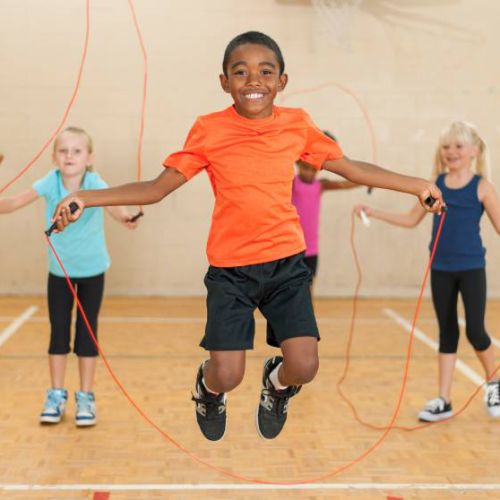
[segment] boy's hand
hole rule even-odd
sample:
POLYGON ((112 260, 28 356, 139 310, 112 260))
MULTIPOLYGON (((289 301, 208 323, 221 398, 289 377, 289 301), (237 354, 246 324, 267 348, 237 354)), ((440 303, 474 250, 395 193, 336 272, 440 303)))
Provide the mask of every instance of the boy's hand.
POLYGON ((443 199, 442 194, 440 190, 435 184, 429 183, 424 188, 418 195, 421 205, 429 212, 441 214, 439 213, 446 209, 446 205, 443 199))
POLYGON ((56 224, 55 232, 58 233, 63 231, 65 227, 79 219, 85 207, 84 202, 80 198, 70 195, 62 200, 58 205, 56 209, 52 218, 52 222, 56 224), (75 203, 78 207, 78 208, 75 212, 71 213, 69 206, 71 203, 75 203))

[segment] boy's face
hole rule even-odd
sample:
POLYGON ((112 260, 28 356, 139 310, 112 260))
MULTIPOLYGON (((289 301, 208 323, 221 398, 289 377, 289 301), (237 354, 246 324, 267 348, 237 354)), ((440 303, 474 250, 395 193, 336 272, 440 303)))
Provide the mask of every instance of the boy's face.
POLYGON ((231 94, 237 112, 245 118, 254 119, 266 118, 272 114, 273 103, 277 93, 285 88, 288 78, 286 74, 279 75, 279 64, 275 54, 272 50, 262 45, 254 44, 244 44, 239 46, 232 52, 226 67, 227 77, 223 74, 220 75, 220 81, 224 91, 231 94))

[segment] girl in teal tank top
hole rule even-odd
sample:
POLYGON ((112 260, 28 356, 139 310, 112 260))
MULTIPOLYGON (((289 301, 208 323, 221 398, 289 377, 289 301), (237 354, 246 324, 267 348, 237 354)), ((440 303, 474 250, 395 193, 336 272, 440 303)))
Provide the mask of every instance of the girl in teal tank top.
MULTIPOLYGON (((32 188, 13 196, 0 199, 0 214, 13 212, 43 197, 46 203, 46 227, 50 226, 52 214, 59 201, 69 193, 82 189, 102 189, 108 186, 97 173, 91 171, 93 156, 92 140, 84 130, 76 127, 67 127, 54 141, 52 158, 56 168, 34 183, 32 188)), ((96 336, 98 315, 103 295, 104 274, 109 266, 109 258, 105 242, 102 208, 91 209, 83 226, 71 232, 54 234, 51 240, 67 271, 96 336)), ((60 422, 64 414, 68 395, 64 385, 67 356, 70 351, 70 335, 73 298, 62 271, 53 257, 49 252, 48 303, 51 331, 48 353, 51 382, 39 420, 45 424, 55 424, 60 422)), ((75 420, 76 426, 90 426, 96 424, 95 399, 92 389, 98 352, 78 310, 77 315, 73 349, 79 360, 80 388, 75 393, 76 405, 75 420)), ((113 218, 131 229, 138 224, 130 220, 134 217, 123 207, 116 206, 107 208, 113 218)))
MULTIPOLYGON (((457 309, 458 295, 462 295, 466 319, 466 335, 483 367, 486 380, 486 409, 493 418, 500 418, 500 383, 494 355, 494 347, 484 325, 486 297, 485 250, 482 244, 479 223, 485 210, 496 231, 500 235, 500 201, 494 187, 488 179, 487 151, 486 146, 473 125, 460 121, 453 123, 441 133, 435 156, 435 168, 436 184, 441 190, 448 209, 431 272, 431 286, 433 302, 439 325, 439 396, 428 402, 418 416, 421 421, 438 421, 452 416, 451 389, 454 368, 456 363, 459 332, 457 309)), ((415 227, 423 219, 426 212, 419 204, 406 213, 393 213, 359 205, 355 208, 358 213, 362 210, 370 217, 403 227, 415 227)), ((434 241, 440 216, 434 216, 431 247, 434 241)))

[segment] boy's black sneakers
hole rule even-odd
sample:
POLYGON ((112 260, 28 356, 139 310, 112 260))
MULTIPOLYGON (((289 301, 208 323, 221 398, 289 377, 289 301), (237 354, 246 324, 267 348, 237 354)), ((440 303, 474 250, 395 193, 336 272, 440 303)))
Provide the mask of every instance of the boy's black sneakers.
POLYGON ((451 402, 446 402, 445 398, 439 397, 434 399, 427 402, 423 410, 419 412, 418 417, 420 421, 427 422, 434 422, 446 419, 453 416, 453 412, 451 402))
POLYGON ((209 440, 213 441, 217 441, 223 438, 226 426, 226 405, 227 399, 225 393, 214 395, 207 391, 202 382, 203 374, 203 367, 204 363, 202 363, 198 371, 195 387, 195 391, 192 395, 192 399, 196 404, 196 414, 197 422, 203 435, 209 440))
POLYGON ((286 421, 289 401, 289 399, 299 392, 302 386, 290 386, 283 390, 277 390, 273 385, 269 379, 269 374, 284 360, 280 355, 267 359, 264 365, 263 372, 262 386, 260 398, 260 403, 257 410, 256 421, 257 430, 260 436, 267 439, 273 439, 280 433, 286 421))

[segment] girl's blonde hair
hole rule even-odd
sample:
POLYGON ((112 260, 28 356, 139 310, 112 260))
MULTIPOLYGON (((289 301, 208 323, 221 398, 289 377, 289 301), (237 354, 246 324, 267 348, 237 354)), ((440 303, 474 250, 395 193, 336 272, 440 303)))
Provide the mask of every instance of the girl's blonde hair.
POLYGON ((490 175, 489 168, 489 152, 485 142, 480 136, 475 125, 464 121, 454 121, 441 132, 437 148, 435 153, 434 166, 434 176, 447 172, 447 168, 443 163, 441 157, 441 147, 445 144, 451 141, 456 141, 460 143, 468 143, 478 148, 478 154, 474 162, 473 168, 477 174, 488 179, 490 175))
MULTIPOLYGON (((56 153, 57 144, 60 137, 63 133, 68 132, 81 135, 85 137, 87 141, 87 145, 88 153, 91 154, 93 153, 93 143, 92 139, 88 133, 84 129, 77 127, 72 126, 68 126, 57 136, 53 144, 53 153, 56 153)), ((93 166, 90 164, 86 166, 86 171, 93 171, 93 166)))

